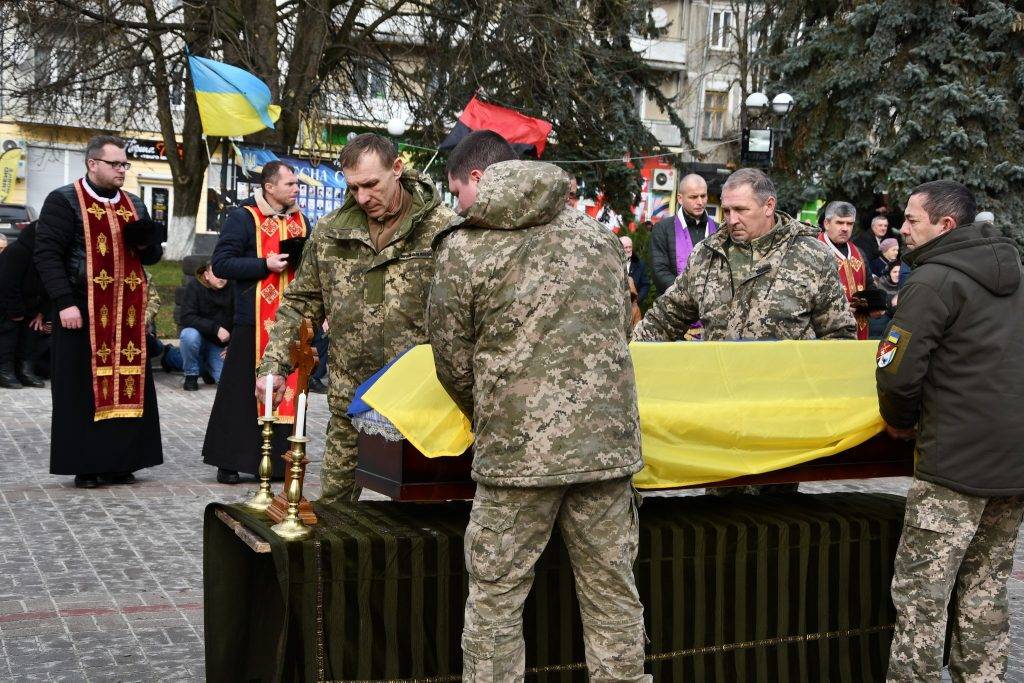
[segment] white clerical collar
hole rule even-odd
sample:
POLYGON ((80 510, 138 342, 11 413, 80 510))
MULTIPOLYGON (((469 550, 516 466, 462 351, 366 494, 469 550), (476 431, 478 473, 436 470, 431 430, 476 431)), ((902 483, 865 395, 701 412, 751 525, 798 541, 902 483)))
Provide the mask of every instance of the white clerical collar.
MULTIPOLYGON (((684 209, 681 206, 677 211, 677 217, 685 229, 688 228, 687 215, 684 209)), ((710 222, 706 220, 704 228, 704 240, 709 236, 710 222)), ((695 218, 699 225, 700 218, 707 216, 706 209, 701 216, 695 218)))
POLYGON ((103 197, 97 194, 89 182, 87 176, 83 178, 83 182, 82 184, 87 193, 94 199, 103 203, 117 203, 120 199, 120 193, 119 189, 113 198, 109 198, 103 197))
POLYGON ((853 255, 849 243, 846 244, 847 250, 847 254, 845 255, 832 243, 827 234, 823 232, 822 235, 826 243, 840 260, 847 260, 853 255))

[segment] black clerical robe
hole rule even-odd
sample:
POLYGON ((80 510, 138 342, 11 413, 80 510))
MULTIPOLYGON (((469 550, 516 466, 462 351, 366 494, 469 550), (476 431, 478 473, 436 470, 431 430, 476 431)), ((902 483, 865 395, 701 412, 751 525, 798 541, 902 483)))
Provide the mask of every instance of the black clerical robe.
MULTIPOLYGON (((85 237, 80 204, 73 184, 52 191, 45 199, 38 221, 34 262, 52 303, 53 335, 51 354, 52 397, 51 456, 50 470, 52 474, 91 475, 133 472, 163 463, 156 393, 151 372, 145 372, 143 412, 141 416, 95 420, 92 346, 90 342, 90 326, 98 323, 89 317, 85 237), (76 330, 65 329, 60 325, 59 311, 75 305, 82 314, 83 326, 76 330)), ((162 246, 157 244, 137 247, 136 252, 143 265, 155 264, 162 257, 162 246)), ((117 191, 105 191, 85 184, 90 201, 105 202, 117 198, 117 191)), ((127 193, 139 217, 149 218, 146 207, 139 197, 127 193)))

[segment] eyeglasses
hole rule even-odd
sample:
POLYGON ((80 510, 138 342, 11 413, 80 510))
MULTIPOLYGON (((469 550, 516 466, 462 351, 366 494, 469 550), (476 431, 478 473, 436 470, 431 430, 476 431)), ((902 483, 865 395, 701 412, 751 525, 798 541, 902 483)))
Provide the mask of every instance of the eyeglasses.
POLYGON ((96 158, 98 159, 91 159, 91 160, 105 163, 109 165, 113 168, 118 169, 127 170, 131 168, 131 162, 112 161, 96 158))

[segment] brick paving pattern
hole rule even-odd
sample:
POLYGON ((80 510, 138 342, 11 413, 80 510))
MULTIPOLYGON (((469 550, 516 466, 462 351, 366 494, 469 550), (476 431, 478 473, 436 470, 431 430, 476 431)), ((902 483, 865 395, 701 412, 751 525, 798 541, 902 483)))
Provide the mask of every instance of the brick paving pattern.
MULTIPOLYGON (((0 390, 0 681, 188 681, 204 679, 202 605, 202 514, 207 502, 241 500, 255 485, 249 481, 233 487, 215 483, 215 470, 201 463, 200 451, 215 387, 201 385, 201 391, 187 394, 180 389, 181 377, 156 372, 165 464, 138 473, 136 485, 76 490, 71 478, 48 475, 50 389, 0 390)), ((1024 555, 1018 547, 1011 587, 1013 622, 1010 681, 1024 681, 1024 637, 1019 606, 1024 595, 1024 555)), ((317 496, 319 464, 327 418, 326 397, 313 395, 309 414, 310 498, 317 496)), ((805 485, 805 491, 858 490, 906 493, 906 478, 805 485)))

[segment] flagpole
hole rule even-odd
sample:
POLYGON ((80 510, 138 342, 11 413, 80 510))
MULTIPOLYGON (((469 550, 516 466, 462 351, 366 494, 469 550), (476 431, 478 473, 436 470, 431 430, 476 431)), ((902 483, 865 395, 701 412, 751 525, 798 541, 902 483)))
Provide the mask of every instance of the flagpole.
POLYGON ((432 164, 437 157, 439 153, 440 150, 436 150, 434 154, 431 158, 427 165, 424 168, 423 173, 426 174, 432 164))

